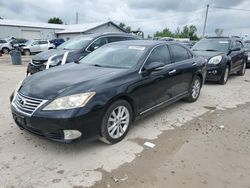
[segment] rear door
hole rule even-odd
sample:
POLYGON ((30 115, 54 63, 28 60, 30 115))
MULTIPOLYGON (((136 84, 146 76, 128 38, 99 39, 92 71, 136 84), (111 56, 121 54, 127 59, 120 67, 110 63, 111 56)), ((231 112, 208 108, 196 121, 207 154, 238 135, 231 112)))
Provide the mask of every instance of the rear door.
POLYGON ((47 40, 41 40, 37 43, 39 43, 40 51, 44 51, 48 50, 49 44, 47 40))
POLYGON ((178 44, 170 44, 169 47, 170 49, 172 62, 171 67, 172 72, 170 85, 173 97, 185 94, 188 92, 193 79, 193 77, 198 68, 197 69, 197 64, 191 52, 184 47, 178 44))

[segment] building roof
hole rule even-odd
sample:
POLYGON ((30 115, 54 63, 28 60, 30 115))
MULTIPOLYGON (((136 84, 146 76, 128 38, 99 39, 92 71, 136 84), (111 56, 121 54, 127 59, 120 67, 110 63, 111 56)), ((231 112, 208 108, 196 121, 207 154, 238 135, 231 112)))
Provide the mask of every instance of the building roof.
POLYGON ((88 23, 82 24, 65 25, 61 24, 54 24, 39 22, 33 22, 14 20, 4 19, 0 19, 0 27, 1 25, 10 26, 19 26, 23 27, 42 28, 47 28, 60 30, 61 31, 57 31, 56 34, 71 33, 81 33, 86 32, 95 28, 108 24, 110 24, 124 32, 126 32, 125 30, 117 25, 111 21, 103 23, 103 22, 88 23))
POLYGON ((65 26, 67 25, 57 24, 53 24, 41 22, 32 22, 24 21, 14 20, 4 19, 0 19, 0 25, 11 26, 20 26, 25 27, 42 28, 43 28, 62 29, 60 30, 65 29, 65 26))
POLYGON ((104 25, 109 24, 110 24, 124 32, 126 32, 125 30, 114 23, 110 21, 108 22, 104 22, 106 23, 101 22, 89 23, 82 24, 66 25, 65 30, 55 32, 57 33, 55 34, 75 33, 81 33, 88 32, 88 31, 104 25))

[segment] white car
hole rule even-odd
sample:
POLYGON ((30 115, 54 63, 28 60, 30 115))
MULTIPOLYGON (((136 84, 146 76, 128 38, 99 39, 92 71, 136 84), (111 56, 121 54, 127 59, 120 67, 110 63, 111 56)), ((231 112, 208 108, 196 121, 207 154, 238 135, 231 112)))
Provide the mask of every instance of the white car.
POLYGON ((21 50, 23 55, 29 55, 45 51, 52 49, 56 48, 55 47, 55 45, 48 40, 29 40, 29 41, 25 43, 25 47, 24 45, 21 50))
POLYGON ((0 52, 5 53, 3 54, 7 54, 11 51, 9 50, 13 50, 11 49, 13 48, 10 42, 4 39, 0 39, 0 52))

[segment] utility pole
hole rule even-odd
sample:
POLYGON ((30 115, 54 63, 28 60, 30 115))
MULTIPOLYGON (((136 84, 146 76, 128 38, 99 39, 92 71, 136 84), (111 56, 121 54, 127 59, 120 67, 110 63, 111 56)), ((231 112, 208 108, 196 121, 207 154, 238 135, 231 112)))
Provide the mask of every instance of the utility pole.
POLYGON ((208 14, 209 4, 207 4, 206 11, 205 19, 204 23, 203 34, 203 38, 205 35, 206 26, 207 22, 207 18, 208 14))
POLYGON ((78 24, 78 12, 76 12, 76 24, 78 24))

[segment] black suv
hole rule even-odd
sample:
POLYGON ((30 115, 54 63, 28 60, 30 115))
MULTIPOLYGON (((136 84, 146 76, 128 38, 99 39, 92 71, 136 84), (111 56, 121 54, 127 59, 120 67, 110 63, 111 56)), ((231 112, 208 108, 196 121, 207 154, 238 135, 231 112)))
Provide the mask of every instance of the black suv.
POLYGON ((27 75, 35 73, 47 69, 45 68, 61 65, 63 57, 66 52, 68 52, 67 58, 66 59, 66 63, 74 62, 78 61, 93 51, 102 46, 108 43, 120 41, 131 40, 139 40, 140 38, 131 34, 125 33, 106 33, 102 34, 94 34, 82 35, 75 38, 69 40, 60 45, 55 49, 43 52, 40 53, 34 56, 33 57, 31 61, 28 65, 27 71, 27 75), (55 56, 51 59, 49 67, 48 65, 47 67, 48 60, 53 56, 55 56))
POLYGON ((208 62, 207 67, 207 74, 206 81, 215 81, 221 84, 226 84, 228 79, 229 75, 235 73, 242 76, 245 74, 246 67, 246 63, 248 58, 247 52, 245 50, 243 41, 237 37, 210 37, 203 39, 195 44, 192 49, 196 54, 202 56, 206 58, 208 62))

